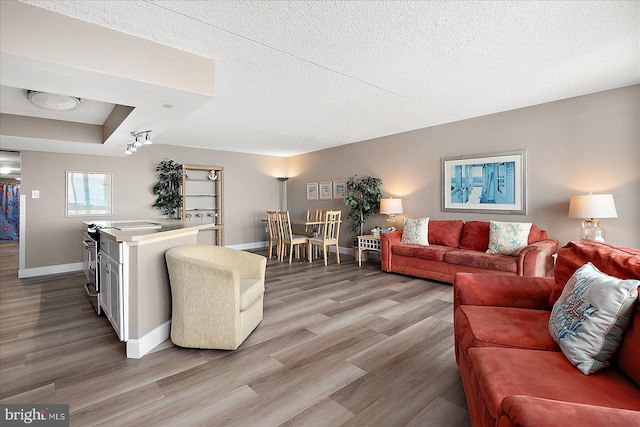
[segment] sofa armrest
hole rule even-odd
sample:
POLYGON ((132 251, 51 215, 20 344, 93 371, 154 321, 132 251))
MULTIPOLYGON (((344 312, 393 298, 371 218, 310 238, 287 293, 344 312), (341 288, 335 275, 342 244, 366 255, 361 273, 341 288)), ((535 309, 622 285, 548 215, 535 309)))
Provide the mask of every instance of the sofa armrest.
POLYGON ((558 244, 558 240, 552 239, 546 239, 537 242, 531 243, 518 254, 518 275, 523 276, 530 276, 549 277, 553 276, 553 270, 554 266, 553 255, 557 252, 558 244))
POLYGON ((391 252, 391 246, 401 243, 402 231, 393 231, 395 232, 381 233, 381 267, 382 271, 390 271, 392 253, 391 252))
POLYGON ((553 400, 529 396, 514 395, 506 398, 502 401, 502 413, 498 418, 496 426, 501 427, 507 427, 514 426, 523 427, 527 426, 554 427, 567 422, 572 425, 591 426, 627 426, 640 425, 640 412, 636 411, 553 400))
POLYGON ((550 310, 549 298, 555 284, 554 278, 548 277, 529 277, 483 274, 462 273, 456 273, 454 280, 454 313, 459 305, 474 305, 527 308, 545 310, 550 310))

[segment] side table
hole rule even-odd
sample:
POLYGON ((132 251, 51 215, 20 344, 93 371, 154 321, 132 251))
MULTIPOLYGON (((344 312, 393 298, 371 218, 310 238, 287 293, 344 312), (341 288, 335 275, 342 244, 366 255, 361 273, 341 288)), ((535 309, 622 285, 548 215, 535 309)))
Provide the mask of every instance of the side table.
POLYGON ((380 236, 366 235, 358 236, 358 265, 361 266, 361 254, 363 250, 376 251, 379 255, 381 252, 381 245, 380 236))

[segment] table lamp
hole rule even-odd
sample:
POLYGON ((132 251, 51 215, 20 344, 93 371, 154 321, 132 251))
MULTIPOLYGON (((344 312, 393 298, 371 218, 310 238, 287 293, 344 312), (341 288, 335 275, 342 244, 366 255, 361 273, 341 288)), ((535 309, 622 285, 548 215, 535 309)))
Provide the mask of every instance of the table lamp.
POLYGON ((605 230, 601 228, 599 224, 600 218, 617 218, 617 213, 612 194, 591 194, 571 196, 569 208, 569 218, 584 218, 580 232, 581 241, 592 241, 605 242, 605 230))
POLYGON ((380 199, 380 213, 388 215, 387 222, 387 228, 395 227, 395 214, 403 214, 402 199, 396 199, 391 198, 387 199, 380 199))

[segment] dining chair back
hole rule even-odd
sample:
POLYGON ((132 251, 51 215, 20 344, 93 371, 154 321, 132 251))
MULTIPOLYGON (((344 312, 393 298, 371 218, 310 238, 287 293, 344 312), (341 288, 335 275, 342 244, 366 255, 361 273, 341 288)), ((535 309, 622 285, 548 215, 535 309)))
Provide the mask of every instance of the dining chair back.
POLYGON ((320 235, 308 239, 308 254, 309 260, 311 263, 312 245, 322 246, 322 250, 325 264, 326 266, 329 254, 328 251, 330 246, 336 246, 336 262, 340 264, 339 249, 338 243, 341 219, 341 211, 324 210, 322 214, 324 218, 324 224, 320 235))
POLYGON ((271 259, 273 255, 273 246, 276 245, 276 255, 279 260, 281 257, 282 243, 280 229, 278 219, 278 210, 267 210, 268 230, 269 235, 268 250, 268 259, 271 259))
POLYGON ((293 234, 291 226, 289 211, 279 211, 278 214, 279 226, 282 244, 282 249, 280 257, 280 260, 284 260, 285 250, 288 247, 289 255, 289 263, 292 263, 293 252, 294 248, 297 250, 297 257, 300 257, 300 246, 305 249, 307 245, 308 237, 301 235, 293 234))
MULTIPOLYGON (((321 209, 308 209, 306 219, 307 222, 316 222, 320 221, 321 215, 321 209)), ((305 235, 309 235, 311 237, 317 235, 319 227, 320 226, 316 224, 312 224, 314 225, 309 225, 305 226, 305 235)))

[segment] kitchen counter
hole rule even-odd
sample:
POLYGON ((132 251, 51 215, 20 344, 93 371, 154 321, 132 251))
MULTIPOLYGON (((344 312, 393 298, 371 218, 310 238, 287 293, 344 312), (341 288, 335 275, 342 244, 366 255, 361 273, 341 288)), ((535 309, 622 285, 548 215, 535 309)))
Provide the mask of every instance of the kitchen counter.
POLYGON ((201 223, 178 220, 153 219, 151 220, 125 220, 103 221, 82 221, 85 225, 89 226, 93 224, 99 228, 100 233, 104 235, 108 238, 120 242, 135 242, 149 240, 161 239, 167 237, 173 238, 178 236, 197 233, 201 230, 206 230, 220 228, 223 226, 209 223, 201 223))
POLYGON ((169 338, 171 318, 171 298, 170 285, 164 253, 175 246, 202 244, 213 244, 211 232, 223 227, 215 224, 175 220, 153 219, 143 220, 83 221, 89 228, 98 227, 100 235, 99 245, 100 249, 99 263, 100 267, 100 299, 103 308, 120 339, 126 343, 126 357, 135 358, 142 357, 162 342, 169 338))

